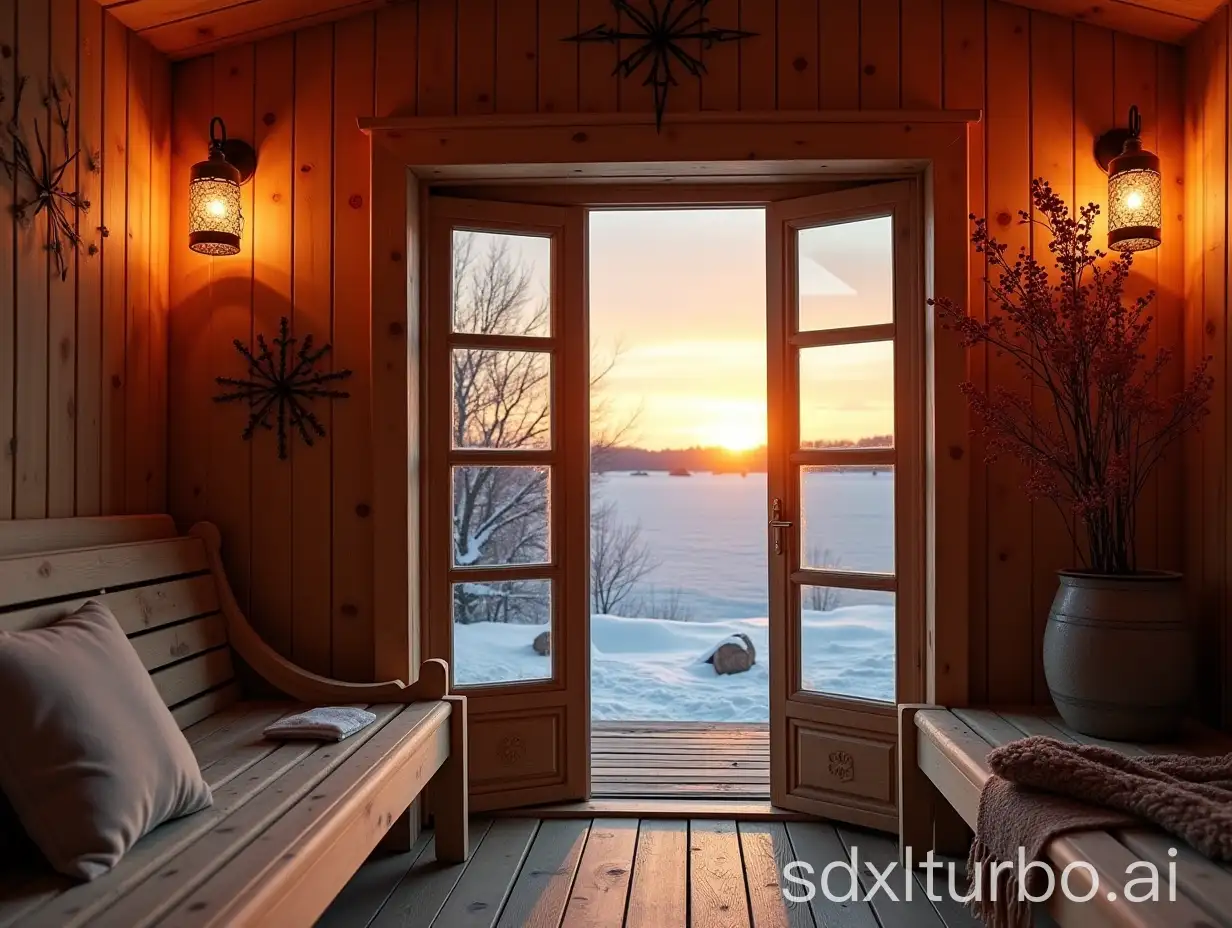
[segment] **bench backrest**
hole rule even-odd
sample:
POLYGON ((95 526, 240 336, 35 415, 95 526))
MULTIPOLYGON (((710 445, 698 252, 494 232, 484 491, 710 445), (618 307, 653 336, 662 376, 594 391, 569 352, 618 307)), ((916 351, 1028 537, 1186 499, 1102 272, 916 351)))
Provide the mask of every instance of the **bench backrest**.
POLYGON ((239 690, 216 586, 202 538, 177 535, 173 522, 166 516, 43 520, 0 523, 0 630, 11 631, 41 627, 71 613, 91 598, 106 604, 116 616, 181 729, 206 717, 238 699, 239 690))

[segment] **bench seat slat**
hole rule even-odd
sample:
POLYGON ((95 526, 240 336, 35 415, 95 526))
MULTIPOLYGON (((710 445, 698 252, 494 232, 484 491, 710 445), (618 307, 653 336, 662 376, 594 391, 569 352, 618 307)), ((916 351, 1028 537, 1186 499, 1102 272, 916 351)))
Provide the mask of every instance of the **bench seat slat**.
POLYGON ((196 814, 166 823, 139 841, 113 870, 88 883, 77 885, 21 923, 22 928, 69 928, 89 924, 103 910, 139 887, 157 871, 167 880, 173 879, 177 856, 214 829, 226 827, 225 820, 276 783, 318 749, 317 743, 291 742, 280 745, 269 742, 267 751, 246 768, 242 777, 233 776, 215 787, 215 778, 227 772, 223 767, 203 772, 214 793, 212 806, 196 814))
POLYGON ((0 523, 0 557, 36 551, 42 552, 131 543, 177 536, 176 524, 168 514, 153 514, 149 515, 7 520, 0 523))
POLYGON ((185 898, 158 925, 185 928, 239 924, 310 924, 327 906, 403 808, 407 796, 416 795, 449 755, 448 704, 435 702, 407 706, 346 761, 315 786, 310 797, 296 804, 191 895, 185 898), (329 863, 323 863, 319 850, 330 847, 329 863))
MULTIPOLYGON (((311 750, 277 778, 277 782, 262 790, 232 814, 221 820, 170 859, 164 857, 159 867, 143 881, 90 923, 98 928, 143 928, 157 923, 166 912, 208 879, 250 842, 258 838, 277 819, 311 792, 321 780, 379 732, 401 707, 382 706, 371 709, 379 715, 376 722, 340 743, 321 746, 311 750)), ((242 783, 248 776, 237 778, 242 783)))
POLYGON ((77 595, 91 591, 154 581, 166 578, 209 571, 209 564, 202 541, 194 537, 181 537, 140 543, 0 558, 0 608, 77 595))

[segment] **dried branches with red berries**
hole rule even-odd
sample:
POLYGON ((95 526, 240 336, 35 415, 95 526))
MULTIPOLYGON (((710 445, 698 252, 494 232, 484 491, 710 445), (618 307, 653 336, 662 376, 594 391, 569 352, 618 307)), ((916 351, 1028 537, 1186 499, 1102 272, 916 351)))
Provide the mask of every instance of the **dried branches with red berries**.
POLYGON ((1134 552, 1136 503, 1151 474, 1171 446, 1206 415, 1213 384, 1203 358, 1178 393, 1160 396, 1160 373, 1173 359, 1168 347, 1147 355, 1147 339, 1154 319, 1149 312, 1155 293, 1127 300, 1124 291, 1132 266, 1131 252, 1112 259, 1091 244, 1098 205, 1088 204, 1075 216, 1045 180, 1032 181, 1033 214, 1020 212, 1022 221, 1047 230, 1053 273, 1024 248, 1011 262, 1007 246, 991 235, 985 219, 976 219, 971 242, 987 262, 986 288, 995 307, 986 322, 970 316, 950 298, 930 300, 942 325, 955 331, 966 348, 985 345, 1011 359, 1022 374, 1022 391, 998 386, 988 392, 967 381, 961 386, 980 422, 975 432, 984 438, 989 463, 1005 453, 1019 459, 1027 468, 1026 490, 1032 498, 1050 498, 1079 525, 1074 539, 1088 569, 1102 573, 1129 574, 1137 568, 1134 552))

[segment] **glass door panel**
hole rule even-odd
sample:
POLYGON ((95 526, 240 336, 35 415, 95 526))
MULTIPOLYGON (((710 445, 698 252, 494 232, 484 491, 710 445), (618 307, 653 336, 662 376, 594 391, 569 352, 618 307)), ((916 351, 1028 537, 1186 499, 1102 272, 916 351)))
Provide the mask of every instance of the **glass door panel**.
POLYGON ((917 517, 922 499, 924 383, 912 381, 923 365, 911 355, 922 342, 924 301, 920 289, 922 250, 919 187, 904 180, 776 203, 768 211, 768 394, 769 400, 768 497, 771 561, 770 579, 772 799, 777 805, 872 827, 896 828, 895 798, 884 786, 892 781, 896 738, 895 702, 921 696, 915 646, 922 623, 923 526, 917 517), (837 755, 851 763, 826 763, 837 755))
POLYGON ((422 333, 425 360, 423 438, 424 609, 428 654, 450 661, 452 686, 469 697, 472 808, 477 810, 586 797, 587 717, 586 526, 554 502, 582 493, 576 504, 585 512, 588 475, 587 355, 575 347, 585 341, 582 213, 578 210, 433 197, 428 200, 427 323, 422 333))

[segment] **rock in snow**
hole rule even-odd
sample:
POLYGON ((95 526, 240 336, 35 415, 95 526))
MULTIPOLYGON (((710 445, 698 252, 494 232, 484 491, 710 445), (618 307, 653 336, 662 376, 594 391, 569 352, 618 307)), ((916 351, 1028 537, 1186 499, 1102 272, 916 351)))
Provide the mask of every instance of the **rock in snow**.
POLYGON ((743 633, 737 633, 724 640, 704 658, 703 662, 712 664, 716 673, 722 675, 746 672, 756 663, 756 652, 750 637, 743 633))
POLYGON ((535 638, 532 644, 533 650, 538 654, 546 656, 550 653, 550 631, 544 631, 535 638))

